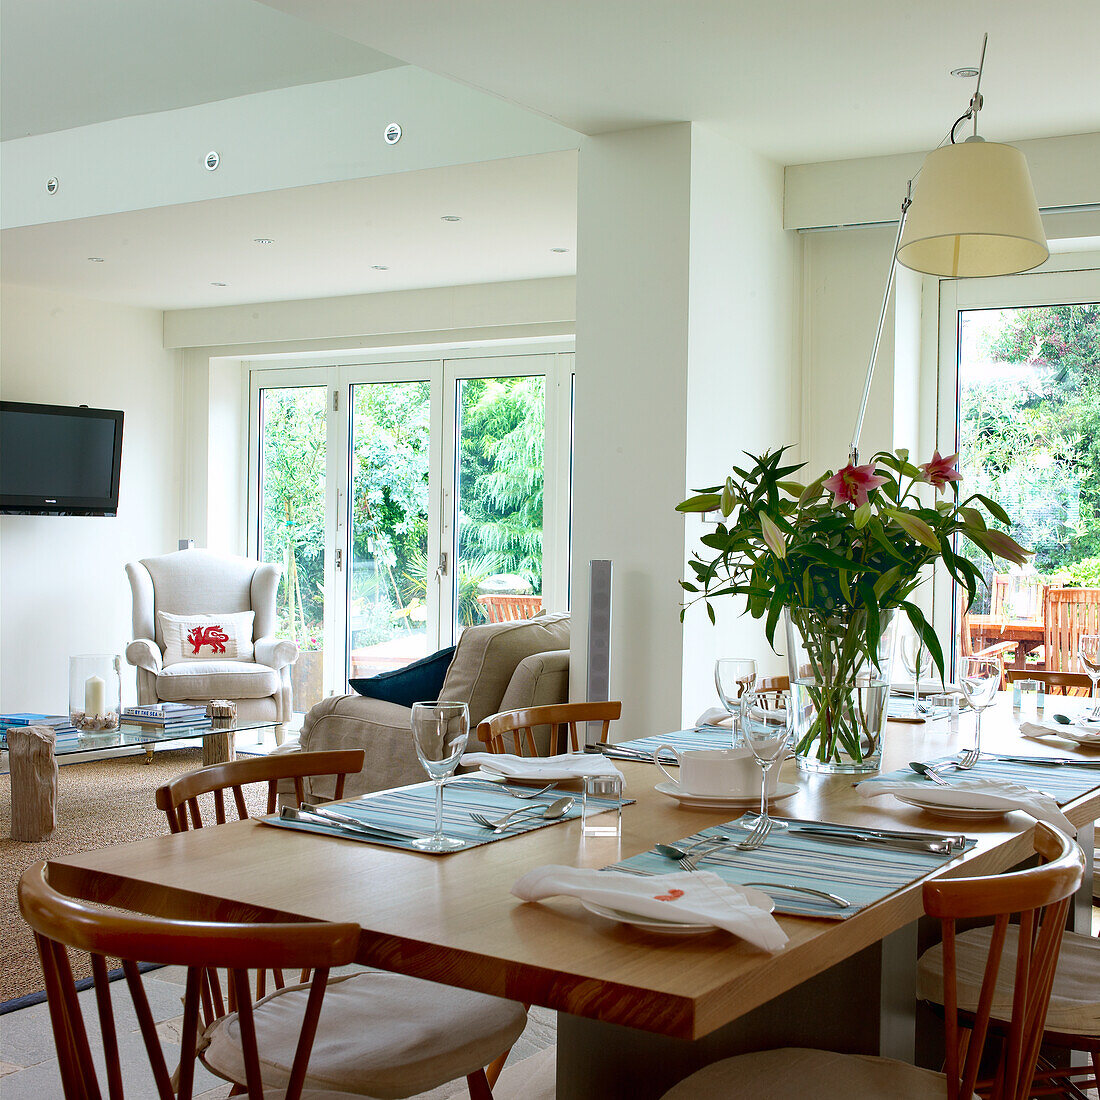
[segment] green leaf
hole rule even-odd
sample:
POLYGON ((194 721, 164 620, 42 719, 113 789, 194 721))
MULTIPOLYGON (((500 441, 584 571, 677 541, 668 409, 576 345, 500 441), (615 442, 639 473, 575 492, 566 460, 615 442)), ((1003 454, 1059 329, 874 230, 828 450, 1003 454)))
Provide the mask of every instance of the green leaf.
POLYGON ((853 515, 853 524, 857 530, 862 530, 868 522, 871 516, 871 507, 869 502, 865 502, 856 509, 853 515))
POLYGON ((798 502, 800 506, 807 504, 816 499, 820 496, 823 483, 827 480, 828 474, 823 474, 808 485, 802 493, 798 502))
POLYGON ((941 645, 934 631, 925 618, 919 607, 904 600, 900 605, 909 616, 911 621, 927 647, 939 672, 942 681, 945 675, 944 660, 941 645))
POLYGON ((918 517, 910 513, 892 509, 884 509, 884 513, 892 519, 911 537, 921 544, 938 553, 941 549, 940 542, 931 527, 918 517))
POLYGON ((959 513, 967 526, 977 530, 984 530, 988 527, 980 511, 974 508, 964 506, 959 508, 959 513))
POLYGON ((1006 511, 1000 505, 984 494, 975 494, 975 496, 998 521, 1006 525, 1011 525, 1011 520, 1006 511))
POLYGON ((796 498, 800 498, 806 487, 800 483, 792 480, 781 480, 777 482, 778 487, 791 496, 796 498))

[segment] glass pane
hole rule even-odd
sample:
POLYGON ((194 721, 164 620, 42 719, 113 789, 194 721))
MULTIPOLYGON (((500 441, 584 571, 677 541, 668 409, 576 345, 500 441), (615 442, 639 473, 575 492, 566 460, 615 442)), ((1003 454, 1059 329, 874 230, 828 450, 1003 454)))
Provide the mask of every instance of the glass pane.
POLYGON ((364 677, 401 667, 429 653, 427 585, 435 582, 435 570, 428 563, 428 514, 430 390, 429 381, 362 383, 352 386, 351 463, 351 568, 349 574, 349 678, 364 677))
POLYGON ((972 613, 1033 620, 1043 618, 1042 587, 1046 583, 1100 586, 1100 304, 1067 305, 966 311, 959 314, 959 387, 958 440, 965 497, 979 491, 999 502, 1013 519, 1013 537, 1036 554, 1022 569, 999 560, 995 568, 964 539, 958 549, 981 569, 989 587, 981 589, 972 613))
POLYGON ((277 597, 277 635, 297 642, 302 652, 292 669, 293 703, 296 712, 303 713, 323 697, 326 439, 327 388, 321 385, 262 389, 260 402, 261 508, 260 544, 262 560, 282 565, 283 573, 277 597))
POLYGON ((467 624, 530 617, 542 607, 542 545, 543 525, 545 377, 541 376, 463 380, 458 383, 459 424, 456 517, 457 558, 454 627, 456 637, 467 624))

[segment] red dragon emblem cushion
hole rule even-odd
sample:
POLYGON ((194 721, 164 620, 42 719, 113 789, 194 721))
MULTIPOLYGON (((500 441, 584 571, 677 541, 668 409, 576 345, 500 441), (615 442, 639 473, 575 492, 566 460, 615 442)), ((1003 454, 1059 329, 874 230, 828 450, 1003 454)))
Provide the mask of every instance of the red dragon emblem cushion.
POLYGON ((254 653, 253 637, 254 613, 250 611, 213 615, 175 615, 164 612, 157 613, 164 644, 164 661, 166 665, 184 661, 234 660, 252 661, 254 653))

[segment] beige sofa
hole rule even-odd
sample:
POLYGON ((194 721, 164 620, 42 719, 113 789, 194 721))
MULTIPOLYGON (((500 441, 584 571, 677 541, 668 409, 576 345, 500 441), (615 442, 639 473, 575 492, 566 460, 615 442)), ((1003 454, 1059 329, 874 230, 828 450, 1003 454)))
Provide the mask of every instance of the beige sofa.
MULTIPOLYGON (((486 624, 467 628, 462 634, 438 698, 468 703, 471 722, 471 749, 478 747, 474 729, 481 720, 498 711, 564 702, 568 699, 569 615, 549 613, 530 620, 486 624)), ((347 777, 344 797, 422 781, 427 778, 413 748, 409 708, 353 694, 325 699, 306 713, 299 743, 303 751, 362 748, 367 752, 363 772, 347 777)), ((322 798, 332 798, 332 779, 322 778, 312 782, 310 793, 322 798)))

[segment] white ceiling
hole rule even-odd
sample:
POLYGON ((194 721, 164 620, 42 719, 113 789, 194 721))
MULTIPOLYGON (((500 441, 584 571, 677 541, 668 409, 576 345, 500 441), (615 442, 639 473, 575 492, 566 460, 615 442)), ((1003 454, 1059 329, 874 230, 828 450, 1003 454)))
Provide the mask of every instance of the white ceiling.
POLYGON ((107 120, 195 105, 272 89, 329 80, 391 68, 401 63, 364 46, 250 0, 1 0, 0 5, 0 138, 7 139, 77 127, 107 120))
POLYGON ((165 309, 319 297, 575 274, 576 152, 549 154, 243 196, 7 230, 2 234, 2 281, 95 299, 165 309), (274 238, 272 246, 253 243, 257 237, 274 238), (446 214, 463 218, 457 224, 440 220, 446 214))
POLYGON ((921 150, 933 147, 967 105, 973 84, 949 77, 949 69, 977 62, 982 31, 990 31, 984 90, 983 130, 990 139, 1010 140, 1100 131, 1100 71, 1095 52, 1100 33, 1100 4, 1095 0, 1063 0, 1045 5, 1029 0, 636 0, 291 0, 263 0, 271 6, 302 17, 420 67, 459 80, 590 134, 676 120, 706 122, 784 164, 921 150))

